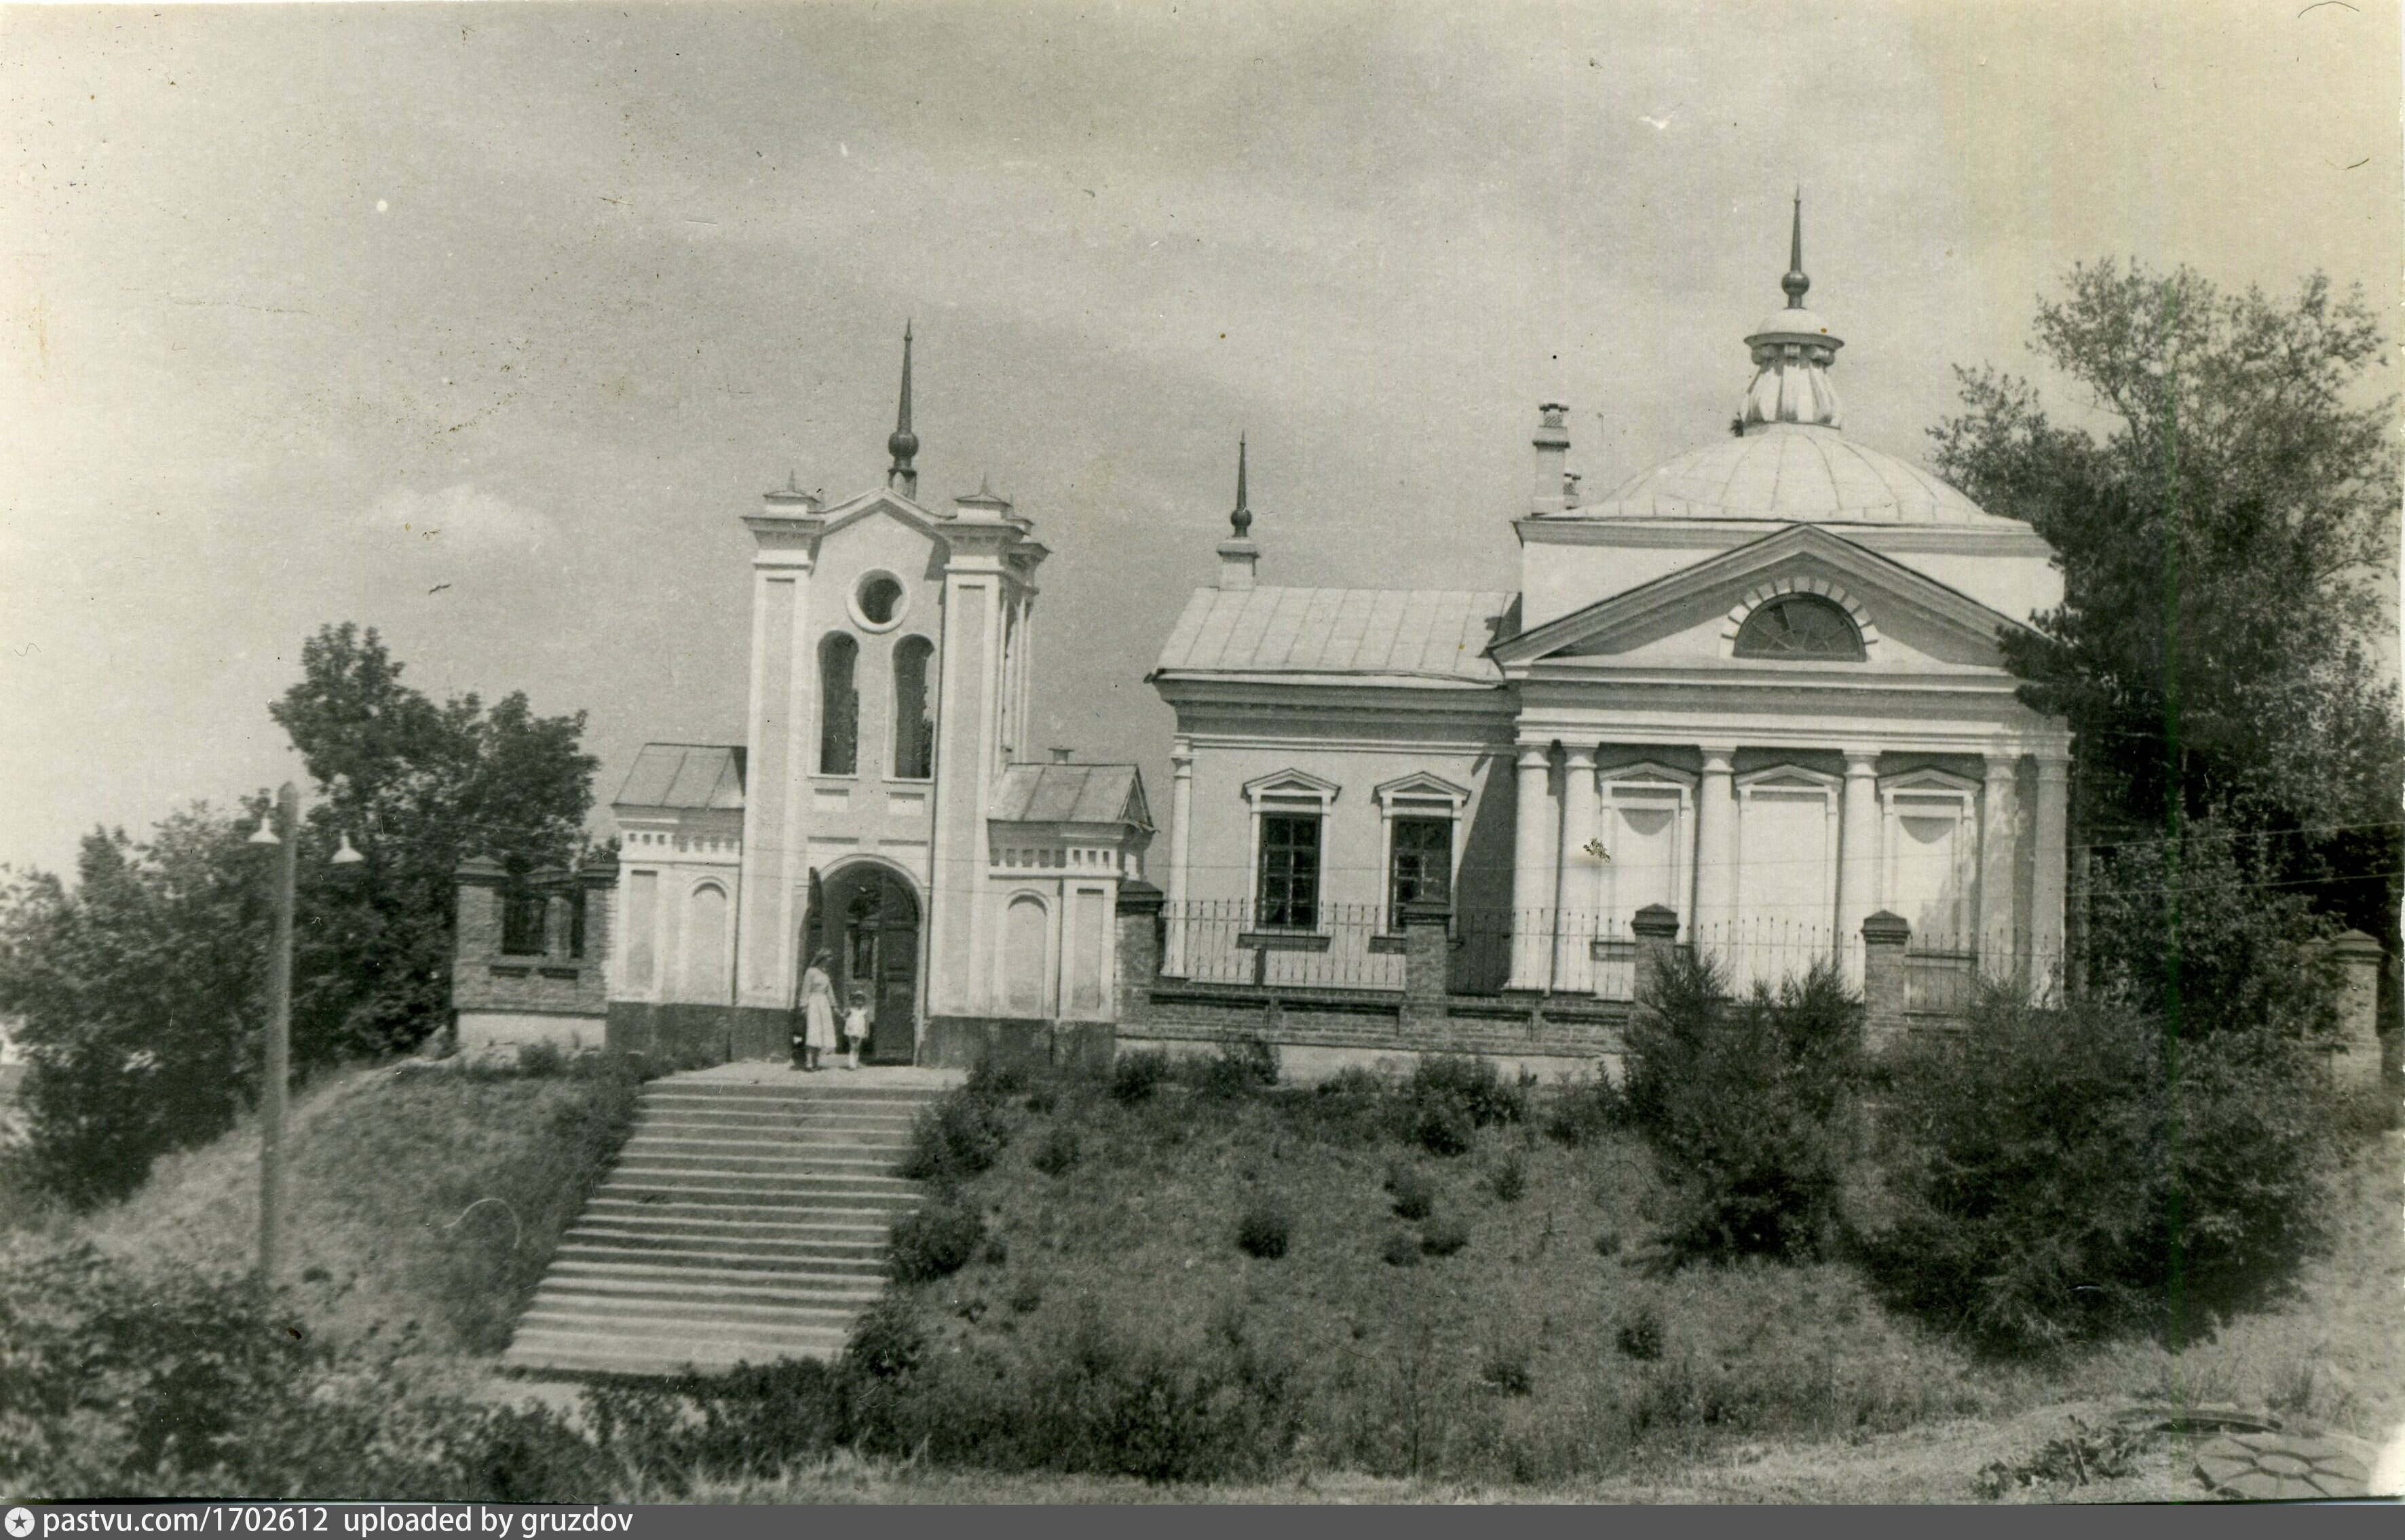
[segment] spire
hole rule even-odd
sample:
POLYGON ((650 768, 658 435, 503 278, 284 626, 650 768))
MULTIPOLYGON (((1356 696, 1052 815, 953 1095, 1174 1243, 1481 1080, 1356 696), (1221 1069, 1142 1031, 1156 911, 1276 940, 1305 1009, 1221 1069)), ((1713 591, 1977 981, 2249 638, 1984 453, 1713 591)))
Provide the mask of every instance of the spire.
POLYGON ((912 327, 906 321, 900 392, 896 427, 887 442, 893 460, 888 478, 889 487, 901 491, 907 497, 916 496, 917 476, 913 461, 920 445, 911 425, 911 379, 912 327))
POLYGON ((1788 309, 1804 309, 1804 297, 1810 286, 1808 277, 1803 270, 1801 247, 1800 184, 1795 190, 1791 234, 1790 271, 1782 277, 1781 287, 1788 296, 1788 309))
POLYGON ((1235 506, 1231 518, 1234 539, 1246 540, 1252 518, 1247 500, 1246 441, 1244 435, 1240 434, 1239 459, 1235 506))
POLYGON ((1801 186, 1795 191, 1791 222, 1790 264, 1779 284, 1788 298, 1786 307, 1764 318, 1745 339, 1757 371, 1735 427, 1740 436, 1754 427, 1788 424, 1835 428, 1842 425, 1842 412, 1828 372, 1842 342, 1804 302, 1811 283, 1803 267, 1801 233, 1801 186))

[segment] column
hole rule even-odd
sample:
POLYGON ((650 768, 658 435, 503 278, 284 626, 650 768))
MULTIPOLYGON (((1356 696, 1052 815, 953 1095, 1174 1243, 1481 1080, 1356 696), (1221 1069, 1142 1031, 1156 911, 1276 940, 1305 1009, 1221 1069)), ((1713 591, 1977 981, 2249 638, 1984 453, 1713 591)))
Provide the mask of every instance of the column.
POLYGON ((1521 743, 1517 750, 1512 929, 1512 959, 1508 988, 1542 991, 1549 983, 1552 878, 1545 814, 1548 798, 1549 748, 1544 744, 1521 743))
POLYGON ((1990 979, 2009 984, 2022 975, 2022 948, 2016 934, 2014 910, 2015 833, 2018 754, 1991 753, 1985 757, 1980 818, 1977 940, 1980 970, 1990 979))
POLYGON ((1864 922, 1878 905, 1878 893, 1879 814, 1877 789, 1877 749, 1849 747, 1843 750, 1845 768, 1840 820, 1837 944, 1848 985, 1859 990, 1864 984, 1864 956, 1860 940, 1864 922))
POLYGON ((2048 994, 2067 965, 2063 945, 2067 878, 2068 756, 2042 753, 2038 757, 2037 803, 2032 837, 2035 842, 2032 916, 2030 929, 2032 987, 2039 994, 2048 994))
POLYGON ((1598 810, 1595 749, 1581 745, 1566 750, 1559 850, 1559 912, 1554 932, 1554 987, 1568 994, 1592 993, 1594 988, 1591 942, 1596 932, 1598 863, 1587 847, 1595 841, 1598 810))
POLYGON ((1174 739, 1171 758, 1173 774, 1166 928, 1161 971, 1165 976, 1185 977, 1186 936, 1190 892, 1188 866, 1191 841, 1193 755, 1190 740, 1182 736, 1174 739))
POLYGON ((1704 745, 1696 809, 1695 903, 1691 937, 1700 956, 1723 951, 1725 931, 1732 921, 1735 900, 1735 835, 1734 745, 1704 745))

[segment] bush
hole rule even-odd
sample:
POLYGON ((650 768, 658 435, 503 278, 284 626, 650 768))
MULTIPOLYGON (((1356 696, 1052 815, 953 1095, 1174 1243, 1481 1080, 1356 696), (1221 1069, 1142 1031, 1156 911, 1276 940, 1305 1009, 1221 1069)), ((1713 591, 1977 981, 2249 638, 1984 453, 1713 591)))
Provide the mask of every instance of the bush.
POLYGON ((1481 1381, 1500 1393, 1524 1397, 1531 1393, 1534 1388, 1529 1351, 1525 1344, 1497 1345, 1489 1351, 1481 1367, 1481 1381))
POLYGON ((1425 1219, 1432 1210, 1434 1198, 1433 1187, 1425 1174, 1407 1161, 1398 1160, 1389 1167, 1385 1185, 1392 1199, 1393 1211, 1398 1217, 1413 1221, 1425 1219))
POLYGON ((1248 1205, 1240 1220, 1236 1238, 1239 1248, 1248 1255, 1262 1259, 1275 1259, 1285 1256, 1288 1248, 1292 1219, 1284 1205, 1273 1198, 1258 1198, 1248 1205))
POLYGON ((1414 1137, 1421 1147, 1431 1154, 1442 1156, 1455 1156, 1467 1153, 1473 1145, 1475 1125, 1472 1113, 1459 1101, 1439 1099, 1421 1103, 1417 1110, 1414 1127, 1414 1137))
POLYGON ((1358 1067, 1347 1069, 1314 1085, 1308 1099, 1298 1099, 1293 1109, 1297 1115, 1327 1141, 1348 1148, 1373 1145, 1387 1136, 1399 1103, 1389 1085, 1375 1074, 1358 1067))
POLYGON ((998 1158, 1008 1133, 1002 1111, 992 1095, 973 1094, 970 1086, 944 1096, 920 1113, 914 1125, 911 1146, 899 1168, 899 1174, 908 1179, 950 1183, 963 1181, 991 1168, 998 1158))
POLYGON ((2173 1037, 2149 1015, 2112 999, 2053 1011, 1996 999, 1979 1007, 1963 1034, 1910 1039, 1891 1054, 1878 1137, 1886 1211, 1866 1224, 1864 1251, 1873 1277, 1892 1301, 2001 1351, 2032 1351, 2135 1326, 2184 1336, 2183 1308, 2208 1312, 2258 1300, 2284 1283, 2323 1238, 2336 1150, 2328 1078, 2314 1048, 2280 1028, 2224 1028, 2201 1038, 2173 1037))
POLYGON ((1623 1239, 1616 1230, 1608 1230, 1597 1234, 1594 1245, 1597 1254, 1606 1257, 1618 1255, 1623 1246, 1623 1239))
POLYGON ((976 1255, 984 1236, 983 1219, 975 1208, 955 1197, 940 1196, 893 1225, 888 1268, 895 1281, 907 1283, 928 1281, 956 1272, 976 1255))
POLYGON ((1388 1235, 1381 1248, 1382 1258, 1390 1265, 1398 1267, 1416 1266, 1421 1254, 1420 1247, 1414 1237, 1407 1231, 1396 1230, 1388 1235))
POLYGON ((1664 1328, 1658 1310, 1648 1302, 1638 1307, 1624 1317, 1616 1328, 1615 1340, 1620 1351, 1627 1357, 1639 1362, 1653 1362, 1661 1357, 1664 1345, 1664 1328))
POLYGON ((1039 1171, 1051 1176, 1060 1176, 1075 1166, 1080 1157, 1080 1141, 1075 1130, 1067 1127, 1056 1127, 1051 1129, 1032 1157, 1032 1163, 1039 1171))
POLYGON ((1224 1041, 1215 1054, 1192 1057, 1185 1062, 1186 1079, 1201 1096, 1218 1100, 1241 1099, 1275 1085, 1279 1073, 1274 1051, 1267 1042, 1256 1036, 1224 1041))
POLYGON ((1122 1104, 1134 1105, 1149 1101, 1160 1085, 1169 1078, 1171 1067, 1167 1055, 1159 1051, 1136 1051, 1117 1055, 1112 1067, 1110 1085, 1112 1097, 1122 1104))
POLYGON ((530 1078, 547 1078, 558 1076, 565 1072, 569 1062, 568 1054, 557 1044, 548 1041, 536 1041, 519 1044, 516 1056, 517 1070, 520 1074, 530 1078))
POLYGON ((1498 1162, 1489 1176, 1489 1186, 1498 1201, 1506 1204, 1516 1203, 1526 1194, 1526 1162, 1519 1153, 1512 1152, 1498 1162))
POLYGON ((1620 1090, 1599 1068, 1594 1075, 1562 1087, 1554 1097, 1544 1118, 1544 1131, 1558 1142, 1573 1148, 1596 1143, 1610 1131, 1625 1122, 1625 1104, 1620 1090))
POLYGON ((1839 1197, 1850 1155, 1853 1098, 1862 1073, 1863 1009, 1826 962, 1783 982, 1775 997, 1761 985, 1748 1001, 1726 1000, 1717 968, 1708 960, 1677 955, 1668 966, 1653 972, 1629 1032, 1630 1068, 1625 1099, 1630 1116, 1657 1152, 1671 1189, 1670 1247, 1681 1258, 1725 1258, 1751 1253, 1803 1258, 1820 1252, 1836 1238, 1839 1197))
POLYGON ((1463 1250, 1469 1244, 1470 1233, 1462 1222, 1451 1215, 1431 1219, 1424 1227, 1421 1241, 1422 1250, 1430 1256, 1442 1257, 1450 1256, 1463 1250))

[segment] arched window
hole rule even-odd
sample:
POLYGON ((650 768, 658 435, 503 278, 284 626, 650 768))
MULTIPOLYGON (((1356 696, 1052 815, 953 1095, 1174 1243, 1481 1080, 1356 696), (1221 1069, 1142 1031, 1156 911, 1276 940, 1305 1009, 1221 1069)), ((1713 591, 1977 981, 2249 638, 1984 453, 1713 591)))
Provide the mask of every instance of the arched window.
POLYGON ((1779 595, 1757 606, 1748 616, 1735 638, 1735 655, 1742 657, 1848 660, 1860 661, 1867 657, 1861 634, 1846 609, 1819 595, 1799 593, 1779 595))
POLYGON ((893 651, 893 777, 906 779, 932 778, 934 752, 934 726, 929 710, 928 672, 934 645, 924 637, 909 636, 899 641, 893 651))
POLYGON ((822 644, 820 661, 822 729, 819 774, 848 776, 857 774, 859 705, 855 679, 859 650, 857 642, 846 633, 831 633, 822 644))

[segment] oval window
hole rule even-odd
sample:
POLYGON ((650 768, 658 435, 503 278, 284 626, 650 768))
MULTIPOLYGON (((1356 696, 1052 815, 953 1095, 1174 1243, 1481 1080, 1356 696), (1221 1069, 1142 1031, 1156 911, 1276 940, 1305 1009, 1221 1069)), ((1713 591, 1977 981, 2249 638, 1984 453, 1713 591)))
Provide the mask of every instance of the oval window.
POLYGON ((855 603, 860 618, 867 625, 879 627, 891 624, 898 618, 904 592, 899 581, 889 574, 876 573, 864 578, 856 592, 855 603))

